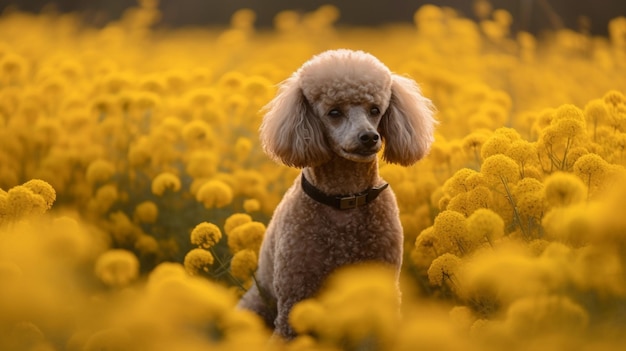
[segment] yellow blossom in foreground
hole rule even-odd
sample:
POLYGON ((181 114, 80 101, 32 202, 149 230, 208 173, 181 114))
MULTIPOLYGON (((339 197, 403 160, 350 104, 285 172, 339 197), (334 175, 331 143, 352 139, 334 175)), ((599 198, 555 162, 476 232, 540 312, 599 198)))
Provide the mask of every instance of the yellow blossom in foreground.
POLYGON ((550 206, 565 206, 578 203, 585 199, 587 189, 583 182, 579 178, 572 174, 568 173, 557 172, 549 176, 545 181, 545 196, 547 201, 550 206))
POLYGON ((505 325, 507 329, 517 337, 522 337, 535 336, 538 334, 543 334, 562 333, 567 334, 580 332, 584 331, 589 322, 589 317, 585 310, 579 305, 567 297, 563 296, 554 295, 552 296, 546 296, 530 297, 521 299, 512 304, 507 311, 505 325))
POLYGON ((221 240, 222 234, 219 228, 215 225, 206 221, 195 226, 191 233, 191 243, 201 248, 205 249, 209 249, 217 244, 221 240))
POLYGON ((105 284, 112 287, 124 287, 136 279, 137 279, 139 272, 139 262, 137 258, 132 252, 125 250, 118 249, 106 251, 98 258, 95 267, 95 275, 105 284))
POLYGON ((541 223, 547 237, 564 242, 574 247, 579 247, 589 242, 593 233, 593 223, 592 218, 593 208, 579 204, 567 206, 556 207, 546 213, 541 223))
POLYGON ((158 196, 162 196, 166 191, 178 192, 181 188, 181 183, 179 177, 169 172, 165 172, 158 175, 153 179, 151 189, 153 194, 158 196))
POLYGON ((369 344, 381 349, 387 349, 393 345, 394 328, 399 319, 398 309, 399 297, 393 272, 384 267, 365 265, 343 268, 330 277, 324 289, 314 300, 305 300, 301 302, 302 306, 295 305, 290 316, 290 321, 296 329, 316 336, 321 345, 328 347, 345 347, 354 348, 360 345, 369 344))
POLYGON ((290 324, 297 333, 302 334, 314 333, 319 327, 320 322, 324 319, 326 312, 323 305, 318 301, 314 299, 308 299, 300 302, 294 306, 290 314, 289 319, 290 324))

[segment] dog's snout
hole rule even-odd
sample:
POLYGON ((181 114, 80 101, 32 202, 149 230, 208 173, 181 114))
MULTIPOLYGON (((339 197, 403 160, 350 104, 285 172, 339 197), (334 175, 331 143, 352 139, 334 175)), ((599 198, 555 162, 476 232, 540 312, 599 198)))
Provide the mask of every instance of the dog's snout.
POLYGON ((378 133, 371 131, 367 131, 359 134, 359 139, 362 144, 367 147, 372 147, 376 145, 380 137, 378 133))

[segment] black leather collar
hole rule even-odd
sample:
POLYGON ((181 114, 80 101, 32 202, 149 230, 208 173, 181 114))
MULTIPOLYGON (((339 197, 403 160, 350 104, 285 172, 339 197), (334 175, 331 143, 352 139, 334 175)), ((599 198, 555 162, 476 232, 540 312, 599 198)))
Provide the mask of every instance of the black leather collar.
POLYGON ((311 198, 323 204, 342 210, 351 209, 368 204, 377 198, 380 193, 387 188, 389 184, 386 183, 378 187, 373 187, 354 195, 327 195, 310 183, 302 172, 301 177, 301 183, 303 191, 311 198))

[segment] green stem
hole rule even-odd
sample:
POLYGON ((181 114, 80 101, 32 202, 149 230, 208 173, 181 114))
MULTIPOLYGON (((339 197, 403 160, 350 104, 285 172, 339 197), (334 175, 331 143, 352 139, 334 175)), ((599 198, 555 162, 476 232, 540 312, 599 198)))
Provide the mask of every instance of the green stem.
POLYGON ((563 156, 563 158, 561 162, 561 166, 560 168, 561 170, 565 170, 567 164, 566 159, 567 161, 567 155, 572 142, 571 138, 568 138, 567 141, 563 156))
POLYGON ((517 222, 523 235, 528 239, 529 237, 527 232, 522 224, 521 217, 514 202, 509 188, 506 179, 505 179, 501 176, 500 175, 500 179, 503 184, 505 188, 506 194, 507 199, 512 207, 514 214, 515 219, 517 222))

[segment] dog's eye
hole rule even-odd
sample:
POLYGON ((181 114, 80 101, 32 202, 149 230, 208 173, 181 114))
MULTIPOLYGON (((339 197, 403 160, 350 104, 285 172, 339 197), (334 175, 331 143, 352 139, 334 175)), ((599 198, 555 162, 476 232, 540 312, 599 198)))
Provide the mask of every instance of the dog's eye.
POLYGON ((370 113, 372 116, 376 116, 380 114, 380 109, 377 107, 373 107, 370 109, 370 113))
POLYGON ((335 109, 331 109, 328 113, 328 116, 333 117, 340 117, 342 114, 341 110, 334 108, 335 109))

